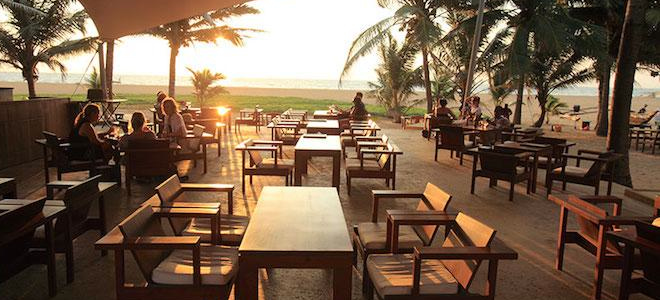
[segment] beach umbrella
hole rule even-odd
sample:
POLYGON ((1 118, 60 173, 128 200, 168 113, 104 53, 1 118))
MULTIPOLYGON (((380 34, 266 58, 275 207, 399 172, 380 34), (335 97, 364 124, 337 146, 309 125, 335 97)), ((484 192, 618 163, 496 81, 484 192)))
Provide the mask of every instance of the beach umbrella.
MULTIPOLYGON (((99 33, 99 38, 103 41, 110 41, 125 36, 142 32, 154 27, 194 16, 201 15, 210 11, 232 6, 238 4, 247 2, 250 0, 79 0, 94 23, 99 33)), ((103 94, 107 95, 106 89, 105 66, 103 62, 103 47, 102 43, 99 47, 99 58, 101 81, 103 94)))

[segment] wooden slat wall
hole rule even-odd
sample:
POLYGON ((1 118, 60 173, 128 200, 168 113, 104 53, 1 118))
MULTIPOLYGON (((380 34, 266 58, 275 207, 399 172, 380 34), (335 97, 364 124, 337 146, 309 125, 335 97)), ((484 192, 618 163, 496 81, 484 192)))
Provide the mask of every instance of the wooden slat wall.
POLYGON ((34 139, 43 138, 42 131, 47 130, 55 133, 59 136, 68 136, 72 123, 72 119, 70 111, 71 104, 70 99, 49 98, 21 101, 0 102, 0 169, 5 168, 41 158, 43 156, 41 147, 34 143, 34 139))

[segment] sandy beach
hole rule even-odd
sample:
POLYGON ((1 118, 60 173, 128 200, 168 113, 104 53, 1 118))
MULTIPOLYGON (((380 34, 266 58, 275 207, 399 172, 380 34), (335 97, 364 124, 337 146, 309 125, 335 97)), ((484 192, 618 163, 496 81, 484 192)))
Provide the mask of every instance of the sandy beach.
MULTIPOLYGON (((227 87, 228 92, 233 95, 284 97, 296 97, 312 99, 323 99, 347 102, 351 101, 357 90, 325 89, 295 89, 273 88, 233 87, 227 87)), ((81 86, 76 89, 76 84, 37 83, 37 91, 40 96, 55 95, 84 94, 87 87, 81 86)), ((115 84, 114 89, 115 94, 154 94, 160 90, 167 90, 167 86, 115 84)), ((583 110, 597 107, 597 100, 596 96, 557 96, 571 108, 575 105, 580 105, 583 110)), ((523 108, 523 123, 530 123, 537 119, 540 111, 533 95, 525 95, 525 104, 523 108)), ((646 105, 648 111, 660 110, 660 99, 649 96, 634 97, 631 109, 636 110, 646 105)), ((27 94, 27 85, 19 82, 0 82, 0 86, 14 88, 14 94, 27 94)), ((492 114, 494 105, 489 94, 480 94, 482 105, 487 114, 492 114)), ((557 116, 551 116, 550 124, 560 124, 573 126, 573 121, 561 119, 557 116)), ((191 86, 177 86, 177 95, 191 94, 193 90, 191 86)), ((583 121, 592 121, 592 128, 595 124, 596 114, 592 113, 581 116, 583 121)), ((507 98, 505 103, 515 103, 515 94, 507 98)), ((376 100, 366 96, 366 103, 376 104, 376 100)), ((457 106, 457 103, 450 103, 450 106, 457 106)))

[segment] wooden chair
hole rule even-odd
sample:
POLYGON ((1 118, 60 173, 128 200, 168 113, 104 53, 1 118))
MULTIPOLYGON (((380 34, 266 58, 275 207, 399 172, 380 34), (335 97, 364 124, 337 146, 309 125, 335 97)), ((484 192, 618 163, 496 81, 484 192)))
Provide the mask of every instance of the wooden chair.
POLYGON ((493 187, 497 185, 498 180, 503 180, 510 183, 509 197, 509 201, 513 201, 514 190, 515 184, 522 182, 527 181, 527 194, 529 194, 531 185, 530 182, 531 171, 527 162, 531 154, 526 152, 513 154, 514 153, 506 153, 480 147, 478 151, 472 151, 475 153, 473 162, 471 188, 470 193, 474 195, 474 191, 477 177, 485 177, 490 179, 489 187, 493 187), (480 168, 478 168, 478 163, 480 159, 480 168))
POLYGON ((388 214, 388 223, 392 228, 392 237, 390 241, 391 254, 371 254, 367 260, 368 276, 363 279, 367 281, 367 299, 372 299, 374 289, 379 298, 384 300, 399 299, 494 299, 498 261, 506 259, 512 260, 517 259, 517 253, 497 241, 493 242, 495 234, 495 230, 462 213, 455 216, 443 215, 431 215, 423 216, 404 214, 388 214), (436 236, 442 246, 415 247, 413 254, 400 254, 397 245, 398 236, 394 235, 398 227, 405 225, 444 225, 450 228, 443 240, 436 236), (483 260, 488 262, 486 292, 482 294, 470 291, 471 284, 483 260))
MULTIPOLYGON (((423 193, 415 193, 402 191, 376 190, 372 190, 372 211, 371 222, 359 223, 353 227, 353 245, 356 250, 354 254, 361 256, 363 264, 363 278, 368 277, 366 265, 367 257, 372 254, 379 253, 388 253, 388 249, 386 243, 387 238, 386 233, 386 222, 378 222, 378 213, 381 200, 390 199, 418 199, 416 211, 420 212, 431 211, 445 212, 449 206, 452 196, 433 184, 427 183, 426 187, 423 193)), ((437 226, 430 225, 428 226, 404 226, 400 228, 399 235, 399 243, 401 248, 411 251, 416 246, 428 246, 437 232, 437 226)), ((353 264, 357 264, 357 259, 355 259, 353 264)))
MULTIPOLYGON (((62 200, 66 209, 66 218, 57 218, 54 225, 55 249, 55 253, 64 253, 66 257, 66 264, 67 282, 73 282, 74 276, 73 241, 80 236, 88 231, 95 230, 102 236, 106 233, 104 214, 100 214, 99 217, 91 217, 89 213, 93 202, 98 200, 101 196, 99 188, 99 183, 102 176, 98 175, 90 178, 66 189, 64 196, 62 200)), ((45 251, 47 241, 44 227, 43 226, 36 229, 31 245, 41 255, 46 255, 45 251)), ((103 257, 106 253, 102 252, 103 257)))
POLYGON ((531 143, 551 145, 552 147, 552 154, 550 158, 543 156, 538 156, 538 163, 537 167, 540 169, 543 169, 547 171, 545 181, 547 186, 550 179, 550 171, 558 167, 561 167, 563 162, 562 156, 564 153, 568 153, 569 144, 568 144, 566 139, 545 137, 543 136, 535 136, 531 142, 531 143))
POLYGON ((614 165, 621 157, 620 155, 612 152, 596 152, 580 150, 578 155, 563 154, 561 166, 554 169, 550 173, 550 177, 547 181, 548 186, 547 193, 551 193, 553 181, 558 180, 562 180, 562 190, 566 190, 567 183, 573 183, 582 185, 586 185, 594 187, 595 195, 599 194, 601 180, 607 180, 608 184, 608 190, 607 194, 611 195, 614 173, 610 170, 614 170, 614 165), (580 167, 578 163, 584 160, 593 162, 589 168, 580 167), (567 165, 569 157, 577 160, 575 167, 567 165), (583 155, 590 152, 597 155, 583 155))
POLYGON ((250 184, 252 184, 252 176, 278 176, 285 177, 285 185, 292 184, 293 178, 293 174, 295 167, 295 161, 288 159, 282 159, 282 148, 283 143, 280 141, 265 141, 248 139, 236 146, 236 150, 241 151, 242 157, 242 190, 245 194, 245 176, 249 176, 250 184), (270 152, 273 158, 263 158, 260 152, 270 152), (246 153, 249 158, 249 165, 246 165, 246 153))
POLYGON ((203 192, 212 193, 226 193, 228 199, 227 204, 227 214, 222 214, 218 213, 219 228, 216 236, 212 235, 211 218, 168 218, 170 225, 175 233, 186 236, 201 236, 203 242, 212 242, 216 244, 232 245, 236 246, 240 244, 249 220, 247 216, 238 216, 233 214, 233 195, 234 185, 228 184, 220 184, 180 183, 178 176, 172 176, 155 188, 160 200, 160 207, 184 207, 213 208, 220 208, 219 202, 202 202, 196 201, 190 194, 203 192))
POLYGON ((259 132, 262 125, 262 109, 255 108, 255 110, 250 112, 241 111, 238 117, 234 120, 235 132, 240 132, 240 125, 256 126, 255 127, 256 132, 259 132))
POLYGON ((197 165, 197 160, 203 160, 203 173, 207 173, 207 152, 206 145, 202 144, 201 141, 204 133, 205 127, 200 125, 194 124, 192 131, 192 135, 186 136, 185 138, 177 137, 177 144, 181 145, 181 149, 178 149, 175 153, 174 161, 189 160, 193 160, 193 166, 196 167, 197 165))
POLYGON ((281 141, 285 145, 296 145, 296 144, 302 135, 300 131, 301 125, 300 121, 296 120, 284 120, 279 117, 274 117, 271 121, 273 128, 273 135, 272 137, 274 141, 281 141))
POLYGON ((561 209, 560 213, 559 230, 557 245, 556 270, 563 270, 564 252, 566 244, 576 244, 596 257, 594 288, 592 298, 597 300, 601 299, 601 290, 603 282, 603 274, 605 269, 621 269, 622 257, 621 247, 616 243, 606 239, 605 234, 614 230, 615 226, 634 225, 635 219, 620 217, 621 199, 609 196, 601 197, 579 197, 571 195, 566 201, 549 194, 548 199, 560 205, 561 209), (575 231, 568 231, 568 217, 571 213, 575 216, 579 229, 575 231), (612 216, 605 210, 597 206, 595 206, 600 203, 616 204, 612 216))
POLYGON ((396 186, 396 156, 404 154, 398 147, 390 143, 389 143, 381 149, 360 149, 357 159, 346 159, 346 174, 349 196, 351 191, 351 180, 354 178, 380 178, 385 179, 385 182, 388 187, 390 186, 390 179, 392 184, 392 190, 394 190, 396 186), (377 160, 372 160, 367 157, 370 155, 377 155, 377 160))
POLYGON ((115 268, 115 273, 117 285, 117 299, 124 300, 142 298, 146 296, 156 299, 228 299, 238 271, 238 249, 214 245, 200 245, 200 237, 194 236, 170 236, 165 233, 160 222, 160 216, 155 213, 151 206, 146 205, 141 207, 118 225, 124 240, 114 247, 120 247, 121 251, 116 251, 115 268), (136 284, 126 283, 123 251, 130 251, 138 266, 147 284, 136 284))
POLYGON ((57 179, 61 181, 63 173, 69 173, 85 171, 89 172, 89 177, 100 173, 108 169, 106 162, 102 159, 70 160, 66 152, 76 149, 90 149, 89 144, 77 144, 63 143, 67 139, 62 139, 53 133, 44 130, 42 133, 46 139, 47 147, 51 150, 52 158, 50 165, 57 169, 57 179))
POLYGON ((459 157, 461 166, 463 163, 463 153, 467 150, 476 147, 475 143, 471 141, 465 142, 465 136, 468 135, 476 134, 475 132, 469 131, 459 126, 443 125, 439 125, 438 128, 431 130, 436 132, 436 143, 434 160, 437 161, 438 151, 440 149, 450 150, 450 158, 453 158, 453 153, 456 152, 459 157))
MULTIPOLYGON (((386 147, 390 140, 389 136, 384 134, 380 136, 362 136, 356 137, 356 143, 357 141, 356 148, 358 154, 362 148, 369 149, 375 149, 382 148, 386 147)), ((368 156, 363 156, 363 158, 367 158, 371 157, 376 159, 380 156, 375 155, 373 156, 366 155, 368 156)))
POLYGON ((367 125, 351 125, 348 132, 344 132, 340 133, 341 139, 342 152, 345 159, 346 155, 346 147, 357 147, 357 137, 365 137, 376 136, 376 131, 377 125, 375 122, 371 122, 367 125))
POLYGON ((30 227, 25 225, 32 223, 35 227, 35 219, 40 218, 46 199, 39 199, 11 210, 4 210, 0 211, 0 256, 2 259, 2 266, 0 269, 0 282, 3 282, 22 271, 34 262, 30 256, 30 251, 31 241, 35 230, 30 230, 26 231, 21 229, 30 227))
POLYGON ((645 295, 654 299, 660 299, 660 219, 656 219, 653 225, 645 222, 635 222, 636 234, 628 234, 625 232, 613 233, 607 234, 610 239, 624 244, 624 259, 620 290, 619 296, 619 300, 627 300, 631 294, 640 293, 645 295), (632 279, 632 273, 633 269, 635 248, 640 249, 642 276, 632 279))
POLYGON ((127 149, 125 151, 126 156, 125 181, 128 194, 131 195, 131 182, 135 176, 155 177, 156 176, 169 176, 177 173, 177 168, 174 162, 174 149, 170 147, 170 141, 163 139, 155 140, 133 140, 129 141, 127 149))

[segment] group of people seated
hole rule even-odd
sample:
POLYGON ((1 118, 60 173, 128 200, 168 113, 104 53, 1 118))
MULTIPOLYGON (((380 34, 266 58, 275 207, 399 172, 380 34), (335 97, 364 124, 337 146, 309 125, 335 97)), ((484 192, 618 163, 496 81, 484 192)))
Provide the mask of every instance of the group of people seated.
MULTIPOLYGON (((478 124, 482 119, 482 109, 480 105, 480 98, 477 96, 472 96, 466 100, 460 111, 460 115, 458 116, 449 108, 447 99, 442 98, 438 98, 435 102, 431 116, 430 127, 433 128, 443 124, 451 124, 455 122, 469 124, 478 124)), ((507 104, 503 106, 496 106, 494 112, 494 118, 487 121, 489 127, 500 129, 507 129, 511 127, 511 123, 509 118, 512 113, 507 104)))

